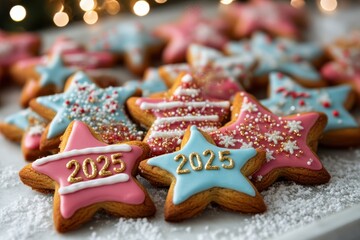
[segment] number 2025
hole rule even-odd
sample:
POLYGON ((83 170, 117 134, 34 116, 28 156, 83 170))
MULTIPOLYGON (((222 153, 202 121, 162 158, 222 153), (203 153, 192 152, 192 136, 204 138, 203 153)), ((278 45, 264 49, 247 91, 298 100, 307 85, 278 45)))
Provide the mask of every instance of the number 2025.
MULTIPOLYGON (((200 171, 204 169, 203 163, 200 154, 195 152, 191 152, 188 158, 183 154, 179 154, 174 157, 174 160, 177 161, 181 160, 181 161, 176 171, 179 174, 185 174, 190 173, 190 169, 184 169, 184 165, 189 161, 190 161, 190 165, 193 170, 196 171, 200 171), (196 159, 196 163, 195 165, 195 161, 196 159)), ((221 167, 225 169, 233 169, 235 165, 234 160, 229 156, 227 155, 230 155, 230 151, 226 150, 224 151, 220 151, 219 150, 218 155, 220 162, 228 162, 228 164, 222 163, 221 167)), ((205 170, 219 170, 220 168, 219 166, 213 165, 213 162, 216 156, 213 150, 207 149, 201 154, 205 157, 209 155, 209 159, 207 161, 205 165, 205 170)))
MULTIPOLYGON (((100 170, 98 171, 97 165, 94 160, 90 158, 86 158, 83 162, 82 165, 82 169, 83 173, 87 179, 94 179, 98 174, 100 177, 104 177, 109 176, 113 174, 112 172, 108 170, 110 165, 110 161, 108 157, 103 155, 101 155, 97 157, 96 162, 99 163, 103 161, 104 161, 104 164, 100 170), (91 168, 91 173, 89 173, 88 166, 89 164, 91 168)), ((76 175, 80 172, 81 165, 78 161, 74 159, 68 162, 67 162, 66 166, 68 169, 72 169, 74 165, 74 169, 73 171, 68 178, 68 182, 73 183, 83 181, 82 177, 76 175)), ((121 173, 125 171, 126 167, 125 162, 121 159, 119 158, 123 155, 120 153, 116 153, 118 154, 112 154, 111 157, 111 163, 115 165, 119 163, 120 167, 114 167, 113 170, 116 173, 121 173)))

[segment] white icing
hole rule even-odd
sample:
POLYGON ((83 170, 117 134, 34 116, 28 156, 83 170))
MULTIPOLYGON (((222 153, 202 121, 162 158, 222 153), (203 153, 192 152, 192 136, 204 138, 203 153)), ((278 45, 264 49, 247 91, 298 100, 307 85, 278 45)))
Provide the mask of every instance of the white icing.
POLYGON ((129 175, 125 173, 122 173, 114 175, 104 178, 95 179, 82 182, 75 183, 68 186, 63 187, 59 188, 58 192, 59 192, 60 195, 64 195, 76 192, 84 189, 96 187, 105 185, 109 185, 122 182, 125 182, 129 180, 129 175))
POLYGON ((49 162, 55 161, 80 155, 93 154, 98 153, 102 153, 119 152, 117 151, 126 152, 130 152, 132 149, 130 145, 126 144, 121 144, 119 145, 112 145, 101 147, 86 148, 78 150, 77 149, 69 151, 63 152, 53 155, 48 156, 37 160, 32 163, 33 166, 40 166, 49 162))
POLYGON ((228 108, 230 104, 229 101, 211 102, 205 102, 207 101, 199 102, 187 102, 176 101, 172 102, 168 102, 152 103, 142 102, 140 106, 141 110, 156 109, 170 109, 180 107, 187 107, 191 106, 192 107, 202 107, 200 108, 207 107, 213 107, 228 108))
POLYGON ((187 74, 183 76, 181 80, 183 83, 188 83, 192 81, 193 81, 193 79, 191 75, 189 74, 187 74))
POLYGON ((199 94, 200 93, 200 89, 183 89, 182 87, 178 87, 174 92, 174 95, 180 95, 195 96, 199 94))
POLYGON ((172 117, 160 118, 156 119, 154 123, 155 124, 172 123, 180 121, 218 121, 219 117, 216 115, 199 116, 195 116, 191 115, 189 116, 172 117))
MULTIPOLYGON (((155 138, 165 138, 178 137, 182 137, 184 134, 186 130, 176 130, 172 131, 165 131, 167 132, 161 131, 151 131, 150 137, 155 138)), ((199 129, 205 132, 209 132, 217 130, 217 128, 215 127, 200 127, 199 129)))

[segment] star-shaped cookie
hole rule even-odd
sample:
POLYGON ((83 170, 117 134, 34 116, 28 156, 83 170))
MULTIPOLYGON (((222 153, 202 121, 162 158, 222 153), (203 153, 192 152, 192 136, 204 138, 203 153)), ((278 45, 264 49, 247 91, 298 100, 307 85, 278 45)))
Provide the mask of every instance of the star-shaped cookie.
MULTIPOLYGON (((72 78, 68 88, 64 93, 47 96, 43 97, 39 97, 31 101, 30 105, 33 110, 47 119, 51 121, 42 136, 41 143, 41 148, 50 150, 58 147, 61 136, 72 120, 79 120, 84 122, 94 129, 97 133, 102 135, 105 131, 112 130, 111 125, 121 129, 121 131, 117 131, 118 136, 122 141, 141 140, 143 132, 139 132, 127 116, 124 107, 125 101, 131 96, 138 94, 136 88, 126 87, 118 87, 100 88, 90 81, 88 77, 82 72, 77 72, 72 78)), ((108 139, 103 139, 106 143, 108 139)))
POLYGON ((29 118, 33 118, 40 122, 45 122, 45 119, 44 119, 29 108, 22 110, 8 116, 2 121, 0 121, 0 131, 7 139, 12 140, 10 141, 20 142, 23 136, 24 132, 28 129, 29 125, 29 118))
POLYGON ((138 122, 149 129, 149 130, 143 141, 149 144, 151 151, 150 155, 155 156, 175 151, 180 144, 186 129, 188 125, 195 125, 205 132, 213 131, 221 126, 223 121, 228 117, 230 102, 226 101, 204 97, 201 89, 196 83, 190 74, 180 74, 178 79, 172 88, 161 96, 157 96, 146 98, 138 98, 134 97, 129 99, 126 104, 132 117, 138 122))
POLYGON ((64 90, 65 83, 69 76, 75 72, 75 69, 65 66, 60 53, 58 53, 51 56, 46 65, 40 65, 36 67, 38 78, 32 79, 26 82, 21 94, 20 100, 21 106, 27 106, 32 99, 41 96, 48 95, 61 92, 64 90))
POLYGON ((145 143, 136 141, 115 145, 107 145, 99 140, 100 138, 86 125, 79 121, 74 121, 66 131, 60 147, 60 153, 39 159, 23 168, 19 174, 23 183, 40 192, 47 193, 54 192, 54 212, 53 216, 55 227, 60 233, 75 229, 91 219, 94 214, 100 210, 104 210, 110 214, 120 217, 143 217, 152 216, 155 212, 155 206, 146 191, 136 179, 137 167, 140 161, 146 157, 149 150, 145 143))
POLYGON ((257 213, 266 211, 266 207, 261 196, 256 189, 247 178, 250 175, 260 167, 264 161, 265 156, 264 152, 257 152, 254 148, 233 150, 231 149, 217 147, 209 136, 194 126, 189 126, 182 141, 180 150, 178 151, 149 159, 140 163, 140 173, 151 182, 156 185, 171 186, 165 202, 165 219, 168 221, 180 221, 194 216, 202 212, 210 203, 214 202, 226 209, 244 213, 257 213))
POLYGON ((322 51, 318 46, 309 43, 301 44, 279 38, 272 39, 271 37, 263 33, 259 32, 254 34, 250 40, 245 40, 238 42, 230 42, 225 47, 226 52, 231 55, 253 55, 257 58, 258 62, 257 66, 253 74, 258 84, 263 85, 267 83, 269 73, 273 71, 280 71, 293 77, 296 81, 305 86, 310 87, 320 87, 325 85, 325 83, 316 69, 311 62, 316 60, 322 56, 322 51))
POLYGON ((274 113, 280 116, 289 115, 304 112, 316 111, 326 113, 328 120, 324 135, 320 142, 332 146, 349 146, 358 143, 358 139, 360 138, 360 130, 359 125, 354 118, 348 111, 354 104, 355 100, 355 95, 350 85, 313 89, 307 89, 295 83, 291 78, 279 73, 270 73, 270 98, 261 101, 261 104, 268 108, 274 113))
POLYGON ((128 22, 119 24, 115 27, 100 35, 91 41, 90 48, 97 51, 109 51, 121 57, 119 58, 124 58, 126 65, 134 74, 142 74, 149 65, 151 56, 159 52, 162 47, 161 41, 147 31, 141 23, 137 22, 128 22))
POLYGON ((261 30, 265 31, 274 36, 281 36, 293 38, 296 38, 300 36, 300 31, 299 26, 305 23, 304 19, 306 19, 304 12, 291 6, 287 3, 280 3, 268 0, 253 0, 248 3, 235 3, 222 6, 221 10, 225 18, 229 19, 234 27, 233 28, 233 37, 238 38, 249 37, 253 32, 261 30))
POLYGON ((256 58, 252 55, 246 55, 226 56, 221 52, 215 49, 196 44, 191 44, 188 49, 187 56, 188 64, 170 64, 159 67, 159 74, 164 78, 168 86, 172 86, 180 72, 187 72, 193 74, 197 82, 203 89, 204 94, 211 97, 227 100, 231 98, 235 93, 243 89, 243 87, 247 89, 250 88, 251 84, 250 80, 252 71, 255 67, 256 63, 256 58))
POLYGON ((224 45, 228 40, 225 34, 227 29, 227 25, 222 19, 212 20, 206 19, 201 16, 201 12, 199 8, 193 8, 186 11, 178 22, 165 24, 159 26, 155 29, 154 33, 161 38, 165 39, 168 43, 163 53, 163 61, 166 63, 172 63, 181 62, 185 60, 187 48, 193 43, 196 43, 218 49, 222 49, 224 45))
POLYGON ((252 147, 266 151, 266 162, 261 169, 252 175, 252 179, 256 187, 260 190, 267 188, 278 179, 281 178, 294 181, 301 184, 322 184, 329 181, 330 176, 315 153, 318 141, 327 123, 327 118, 325 114, 321 113, 313 112, 281 117, 274 114, 259 103, 249 94, 243 92, 236 94, 232 110, 232 117, 230 122, 223 127, 210 133, 217 146, 235 149, 252 147))
POLYGON ((358 95, 360 95, 360 44, 358 45, 344 48, 336 46, 329 48, 330 49, 333 60, 323 66, 321 70, 322 76, 327 80, 333 83, 339 84, 344 83, 348 83, 354 86, 358 95))

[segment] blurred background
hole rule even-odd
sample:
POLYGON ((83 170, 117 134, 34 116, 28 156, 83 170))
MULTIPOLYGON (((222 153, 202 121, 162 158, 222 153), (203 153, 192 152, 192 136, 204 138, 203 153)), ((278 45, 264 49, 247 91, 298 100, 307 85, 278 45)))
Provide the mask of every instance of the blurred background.
MULTIPOLYGON (((50 27, 65 27, 70 25, 75 22, 80 22, 91 25, 96 23, 102 19, 110 16, 128 13, 140 16, 144 16, 150 14, 153 9, 171 5, 184 4, 184 2, 197 3, 202 3, 207 2, 212 3, 217 2, 220 4, 229 4, 235 0, 202 0, 198 1, 182 0, 0 0, 0 29, 7 31, 32 31, 50 27)), ((330 14, 334 12, 339 8, 349 8, 354 4, 358 5, 360 2, 359 0, 285 0, 282 2, 288 2, 294 7, 299 8, 306 7, 326 14, 330 14)))

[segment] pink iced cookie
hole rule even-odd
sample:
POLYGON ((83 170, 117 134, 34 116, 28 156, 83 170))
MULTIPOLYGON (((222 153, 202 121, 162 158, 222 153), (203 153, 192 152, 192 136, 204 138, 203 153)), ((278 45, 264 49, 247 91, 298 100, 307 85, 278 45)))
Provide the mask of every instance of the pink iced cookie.
POLYGON ((35 70, 39 66, 45 66, 51 61, 51 57, 57 54, 61 55, 65 66, 75 68, 78 70, 90 70, 102 68, 108 68, 114 66, 116 60, 114 55, 108 52, 103 51, 93 52, 87 51, 82 45, 75 41, 70 38, 64 37, 58 37, 48 51, 46 55, 39 57, 34 57, 27 59, 21 60, 12 65, 10 69, 10 75, 13 80, 20 85, 23 85, 29 80, 38 78, 39 72, 35 70))
POLYGON ((221 52, 215 49, 196 44, 191 44, 187 51, 188 64, 170 64, 159 67, 159 73, 165 80, 167 85, 170 86, 174 83, 180 72, 188 72, 193 74, 197 82, 203 89, 203 94, 209 97, 227 100, 231 99, 235 93, 243 89, 243 87, 247 89, 251 86, 250 77, 252 71, 256 63, 255 57, 251 55, 226 56, 221 52))
POLYGON ((148 147, 142 142, 131 142, 115 145, 107 145, 101 141, 88 126, 79 121, 74 121, 67 130, 60 146, 60 153, 39 159, 23 168, 20 173, 21 179, 24 183, 41 192, 48 192, 55 191, 54 200, 54 220, 56 229, 61 232, 65 232, 77 228, 84 223, 90 220, 95 213, 102 209, 116 216, 123 217, 144 217, 154 215, 155 207, 146 191, 136 179, 137 167, 140 161, 147 157, 148 147))
POLYGON ((260 191, 268 187, 279 178, 283 178, 294 181, 301 184, 320 184, 328 182, 330 178, 328 173, 321 163, 318 156, 315 153, 318 140, 322 132, 326 125, 327 119, 323 113, 314 112, 282 117, 277 116, 263 106, 249 94, 242 92, 235 96, 232 112, 232 120, 223 127, 210 133, 211 136, 217 145, 221 147, 232 148, 236 149, 241 148, 257 148, 266 151, 266 163, 251 177, 255 185, 260 191))
POLYGON ((0 35, 0 67, 8 67, 17 61, 31 57, 38 53, 40 46, 41 42, 40 38, 37 34, 29 33, 7 34, 5 33, 0 35))
POLYGON ((211 47, 218 49, 222 49, 224 45, 228 40, 225 34, 228 25, 223 21, 219 19, 215 20, 204 19, 201 15, 201 10, 197 8, 193 8, 184 13, 179 22, 161 25, 155 29, 155 34, 161 38, 165 39, 168 43, 163 54, 163 61, 166 63, 172 63, 184 61, 185 59, 187 49, 191 43, 196 43, 211 47))
POLYGON ((230 105, 230 101, 224 101, 207 97, 203 95, 202 89, 195 81, 191 74, 181 74, 172 88, 162 96, 153 96, 146 98, 130 98, 127 102, 127 106, 132 117, 146 127, 150 128, 144 140, 150 147, 151 151, 150 156, 156 156, 167 153, 174 152, 180 145, 181 141, 188 126, 195 125, 203 131, 208 132, 213 131, 222 126, 222 122, 227 119, 230 105))
POLYGON ((334 60, 324 65, 321 70, 321 73, 324 78, 325 79, 333 83, 339 84, 343 83, 347 83, 352 84, 360 96, 360 47, 353 47, 347 48, 333 47, 329 49, 334 60))
POLYGON ((287 3, 280 3, 275 1, 265 0, 253 0, 248 3, 235 3, 228 5, 222 7, 224 17, 229 19, 234 24, 233 33, 234 37, 239 38, 250 36, 253 32, 261 30, 265 31, 275 36, 281 36, 295 38, 300 35, 298 24, 305 18, 303 11, 292 7, 287 3))

